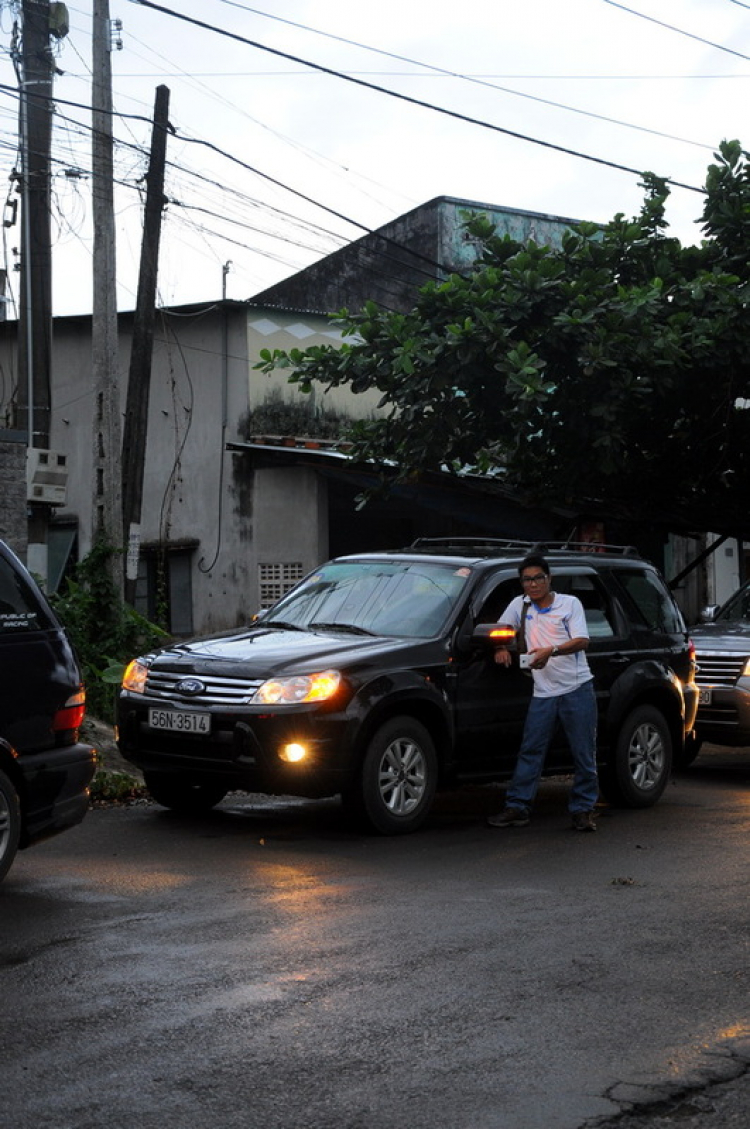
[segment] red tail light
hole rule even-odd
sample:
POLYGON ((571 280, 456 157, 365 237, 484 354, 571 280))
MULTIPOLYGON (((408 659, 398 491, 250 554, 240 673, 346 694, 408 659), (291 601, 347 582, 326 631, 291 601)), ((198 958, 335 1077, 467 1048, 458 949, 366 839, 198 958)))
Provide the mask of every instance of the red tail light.
POLYGON ((82 687, 78 692, 70 696, 62 707, 56 711, 52 723, 53 732, 76 730, 81 726, 85 713, 85 691, 82 687))

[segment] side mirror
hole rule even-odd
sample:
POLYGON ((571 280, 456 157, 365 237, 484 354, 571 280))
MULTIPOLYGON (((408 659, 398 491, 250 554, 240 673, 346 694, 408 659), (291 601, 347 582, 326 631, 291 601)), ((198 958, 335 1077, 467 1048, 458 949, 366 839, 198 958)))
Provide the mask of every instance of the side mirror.
POLYGON ((471 638, 474 644, 491 646, 495 648, 504 648, 514 652, 517 648, 517 631, 512 625, 496 623, 475 624, 471 638))
POLYGON ((703 608, 700 614, 700 622, 705 623, 710 623, 714 621, 720 606, 721 605, 715 604, 703 608))

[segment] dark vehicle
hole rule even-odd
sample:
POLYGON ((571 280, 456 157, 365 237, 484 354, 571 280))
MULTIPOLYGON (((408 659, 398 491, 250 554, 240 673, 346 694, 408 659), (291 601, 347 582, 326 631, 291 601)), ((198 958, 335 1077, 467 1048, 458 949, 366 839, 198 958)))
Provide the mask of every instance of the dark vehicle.
POLYGON ((750 745, 750 582, 742 586, 723 606, 707 608, 703 614, 704 622, 690 629, 696 648, 699 701, 695 732, 696 740, 691 744, 692 756, 696 755, 703 741, 732 746, 750 745))
MULTIPOLYGON (((436 789, 506 778, 512 771, 531 691, 531 679, 517 664, 506 670, 493 663, 489 628, 520 589, 517 568, 531 544, 460 540, 419 540, 410 549, 338 558, 318 568, 246 630, 203 641, 176 644, 133 661, 126 672, 119 701, 119 744, 124 757, 141 768, 154 799, 168 807, 190 812, 214 805, 231 789, 318 797, 340 793, 347 808, 371 829, 387 834, 412 831, 425 819, 436 789)), ((696 710, 693 651, 680 613, 655 567, 624 550, 586 553, 567 548, 546 548, 556 591, 575 593, 584 603, 591 634, 588 656, 595 675, 601 718, 601 786, 610 801, 632 807, 649 807, 659 798, 669 777, 673 750, 680 751, 696 710)), ((548 760, 548 774, 570 770, 568 747, 557 742, 548 760)))
POLYGON ((65 632, 28 572, 7 546, 0 542, 0 663, 3 691, 0 701, 0 880, 7 874, 18 849, 77 824, 84 818, 88 805, 88 787, 95 770, 95 750, 77 740, 85 709, 85 695, 78 666, 65 632))

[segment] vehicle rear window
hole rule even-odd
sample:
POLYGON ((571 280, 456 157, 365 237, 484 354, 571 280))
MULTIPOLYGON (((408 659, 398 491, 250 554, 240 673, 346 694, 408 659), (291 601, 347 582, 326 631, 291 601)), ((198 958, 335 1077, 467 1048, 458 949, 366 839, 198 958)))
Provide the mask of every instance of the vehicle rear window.
POLYGON ((48 616, 24 577, 8 560, 0 555, 0 636, 12 633, 22 633, 40 629, 47 629, 51 624, 48 616))

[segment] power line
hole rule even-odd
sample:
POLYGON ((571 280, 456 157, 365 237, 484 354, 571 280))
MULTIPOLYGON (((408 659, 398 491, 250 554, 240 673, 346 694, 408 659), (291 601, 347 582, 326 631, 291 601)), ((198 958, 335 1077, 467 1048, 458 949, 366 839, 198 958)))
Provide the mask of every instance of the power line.
MULTIPOLYGON (((487 77, 457 72, 353 40, 248 6, 235 0, 220 0, 227 5, 329 39, 381 56, 430 70, 434 75, 458 79, 500 92, 577 114, 653 135, 708 149, 713 151, 715 146, 704 144, 587 110, 571 106, 527 92, 515 90, 487 81, 487 77)), ((366 72, 348 72, 341 72, 347 77, 366 72)))
MULTIPOLYGON (((310 68, 317 71, 421 108, 428 109, 460 121, 475 125, 558 152, 637 176, 644 176, 644 170, 640 170, 543 140, 439 106, 338 71, 265 45, 235 33, 175 11, 150 0, 130 0, 132 2, 170 16, 192 25, 310 68)), ((665 177, 669 184, 702 194, 704 189, 665 177)))
MULTIPOLYGON (((128 42, 134 41, 167 66, 166 72, 159 71, 159 77, 178 75, 190 85, 201 91, 206 92, 210 97, 227 106, 263 130, 318 164, 333 169, 338 176, 345 174, 350 188, 352 176, 376 186, 379 192, 385 192, 392 196, 398 196, 412 207, 416 203, 403 193, 362 174, 345 167, 323 154, 281 133, 262 121, 251 115, 244 106, 240 106, 203 82, 195 81, 200 76, 193 72, 186 71, 129 32, 128 42)), ((356 191, 370 199, 374 198, 371 191, 361 185, 354 185, 356 191)), ((296 73, 303 73, 310 77, 310 71, 296 73)), ((380 195, 376 199, 381 202, 380 195)))
MULTIPOLYGON (((374 234, 373 229, 331 208, 272 177, 211 143, 181 134, 182 142, 204 146, 259 177, 321 209, 368 234, 374 234)), ((230 189, 214 180, 174 162, 168 162, 168 167, 191 176, 257 207, 264 207, 286 222, 291 222, 309 232, 335 239, 340 245, 343 238, 328 230, 249 197, 235 189, 230 189)), ((435 278, 435 270, 446 273, 448 269, 445 265, 406 246, 398 240, 381 235, 385 250, 378 248, 378 255, 384 260, 402 264, 402 260, 394 255, 393 251, 408 251, 412 261, 412 269, 427 280, 435 278)), ((263 231, 244 221, 195 205, 185 204, 174 198, 167 201, 179 210, 201 212, 221 222, 235 224, 250 231, 259 232, 271 239, 281 240, 301 249, 322 250, 267 230, 263 231)), ((224 233, 220 234, 194 222, 186 224, 193 231, 200 232, 285 265, 294 266, 289 259, 256 246, 251 247, 224 233)), ((93 132, 91 127, 61 113, 58 108, 56 118, 74 127, 80 132, 93 132)), ((119 147, 134 151, 140 157, 146 156, 146 150, 132 142, 115 139, 119 147)), ((138 185, 115 177, 115 183, 132 191, 140 192, 138 185)), ((385 280, 392 278, 392 271, 374 266, 373 270, 385 280)), ((82 108, 88 108, 80 103, 57 99, 58 104, 82 108)), ((52 163, 66 169, 70 162, 51 156, 52 163)), ((112 116, 136 118, 150 123, 150 119, 134 115, 123 115, 112 111, 112 116)), ((0 85, 0 89, 17 96, 17 90, 0 85)))
MULTIPOLYGON (((715 43, 699 36, 632 9, 614 0, 603 0, 607 4, 652 23, 713 48, 733 55, 742 59, 750 61, 750 56, 720 44, 715 43)), ((748 6, 742 3, 743 8, 748 6)))
MULTIPOLYGON (((383 70, 348 70, 340 72, 345 75, 365 75, 383 77, 422 77, 427 79, 449 77, 457 77, 468 80, 477 79, 499 79, 569 81, 625 81, 629 82, 648 81, 694 81, 728 79, 750 79, 748 73, 699 75, 693 74, 607 74, 465 73, 455 75, 451 72, 427 74, 423 71, 383 70)), ((218 71, 209 72, 182 71, 178 67, 176 71, 132 72, 118 72, 118 78, 163 78, 171 73, 190 78, 223 78, 303 77, 309 73, 307 69, 299 70, 218 71)), ((635 129, 646 128, 625 122, 635 129)), ((563 104, 557 104, 564 109, 569 109, 563 104)), ((741 4, 750 10, 750 5, 741 4)), ((729 0, 738 4, 740 0, 729 0)))
MULTIPOLYGON (((179 137, 183 142, 205 147, 257 176, 354 227, 367 234, 375 234, 374 229, 353 219, 262 171, 210 142, 181 133, 179 137)), ((407 250, 412 258, 428 265, 432 270, 420 270, 427 278, 434 278, 434 268, 447 273, 448 269, 445 265, 408 247, 393 238, 380 235, 384 243, 398 250, 407 250)), ((141 121, 151 124, 151 119, 141 115, 121 114, 112 111, 112 116, 141 121)), ((59 104, 88 110, 86 105, 62 99, 56 99, 59 104)), ((140 155, 145 151, 127 142, 119 141, 120 145, 131 148, 136 148, 140 155)), ((7 91, 17 96, 17 91, 13 88, 0 84, 0 91, 7 91)), ((91 129, 72 119, 68 119, 58 113, 59 116, 83 129, 91 129)), ((176 129, 169 127, 176 135, 176 129)), ((419 271, 419 267, 415 266, 415 270, 419 271)))

